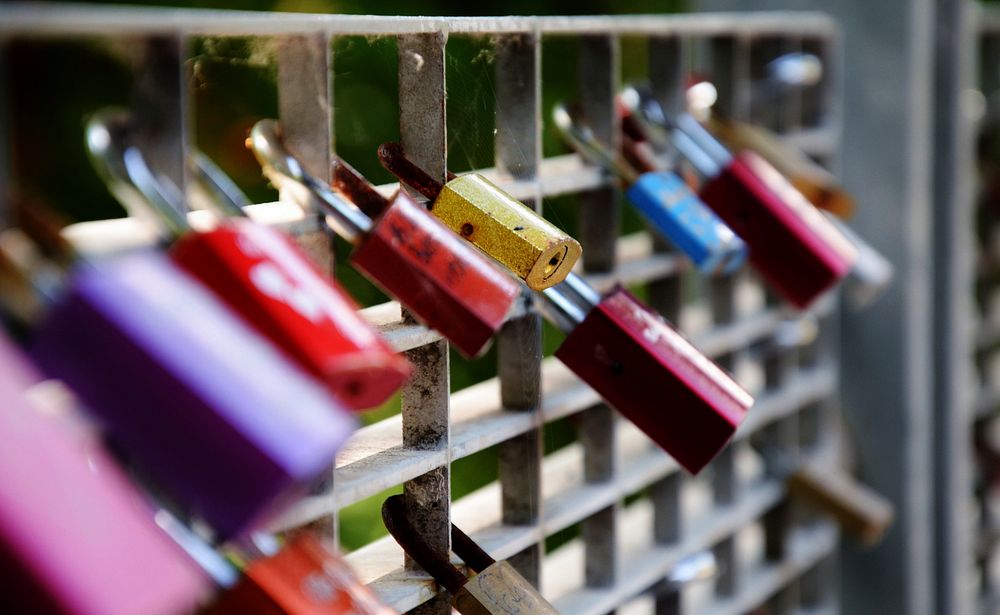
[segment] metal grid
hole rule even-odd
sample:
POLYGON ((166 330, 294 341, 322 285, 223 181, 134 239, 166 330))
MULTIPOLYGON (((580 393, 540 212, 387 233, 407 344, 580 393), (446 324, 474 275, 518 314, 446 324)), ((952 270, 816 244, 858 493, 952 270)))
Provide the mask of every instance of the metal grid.
MULTIPOLYGON (((683 475, 671 460, 552 358, 540 360, 541 326, 531 301, 526 299, 500 333, 497 377, 450 394, 447 344, 435 333, 411 322, 394 302, 368 308, 363 312, 417 368, 402 395, 402 414, 359 430, 339 456, 328 486, 294 506, 274 527, 280 531, 309 525, 336 536, 340 509, 402 483, 424 534, 441 550, 448 548, 448 521, 455 520, 496 558, 509 558, 564 613, 744 613, 766 603, 769 612, 837 611, 836 527, 789 505, 777 470, 758 454, 761 443, 836 465, 839 461, 837 306, 832 298, 813 310, 822 330, 816 342, 763 360, 750 349, 774 336, 790 313, 770 298, 751 272, 700 280, 682 259, 645 233, 617 236, 621 195, 607 175, 572 156, 541 157, 541 52, 547 37, 579 37, 580 99, 599 136, 613 140, 617 130, 613 99, 620 81, 622 36, 646 39, 650 81, 664 104, 677 107, 689 72, 709 72, 718 87, 721 106, 734 117, 764 121, 822 161, 837 156, 840 114, 833 82, 782 98, 765 117, 751 118, 750 85, 763 63, 781 52, 802 48, 822 55, 829 66, 837 60, 837 31, 831 20, 819 14, 722 14, 685 16, 509 18, 406 18, 8 5, 0 9, 0 37, 105 35, 128 31, 150 55, 140 87, 169 131, 151 132, 146 151, 182 185, 189 113, 183 67, 185 39, 198 35, 280 36, 277 56, 280 114, 288 140, 314 174, 327 177, 333 143, 331 37, 342 35, 388 36, 397 39, 401 138, 409 154, 428 171, 443 177, 447 156, 445 71, 448 35, 488 36, 496 49, 496 167, 482 171, 515 196, 541 209, 544 197, 578 194, 585 277, 601 290, 616 283, 645 286, 651 304, 683 328, 698 347, 735 373, 759 400, 733 444, 696 480, 683 475), (499 481, 459 500, 451 501, 450 463, 491 447, 499 450, 499 481), (707 548, 714 549, 723 571, 710 585, 674 591, 661 580, 682 558, 707 548), (574 416, 578 441, 546 456, 541 449, 545 424, 574 416), (552 552, 545 552, 545 537, 576 526, 580 535, 552 552)), ((396 543, 384 538, 350 554, 348 559, 386 602, 402 612, 445 613, 450 611, 426 575, 406 564, 396 543)), ((87 251, 120 250, 152 239, 134 220, 78 224, 66 232, 87 251)), ((327 264, 332 256, 318 220, 284 203, 254 205, 254 217, 293 231, 327 264)))

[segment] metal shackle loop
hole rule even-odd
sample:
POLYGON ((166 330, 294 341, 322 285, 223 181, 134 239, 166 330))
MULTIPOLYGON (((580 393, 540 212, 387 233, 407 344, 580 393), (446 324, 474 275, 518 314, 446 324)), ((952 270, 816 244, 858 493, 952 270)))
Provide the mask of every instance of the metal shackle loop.
POLYGON ((313 198, 312 199, 333 222, 339 234, 352 243, 356 243, 372 229, 373 221, 355 205, 334 192, 327 184, 317 179, 306 170, 296 156, 287 149, 282 140, 279 127, 276 121, 267 119, 257 122, 252 128, 248 144, 261 166, 265 175, 278 187, 290 181, 302 186, 313 198))
POLYGON ((637 181, 639 173, 627 163, 619 158, 597 139, 591 128, 581 121, 579 110, 575 108, 571 108, 563 103, 557 103, 553 109, 552 114, 554 124, 565 141, 585 159, 607 170, 630 186, 637 181))
POLYGON ((138 148, 129 144, 129 135, 133 123, 128 112, 120 110, 104 110, 91 117, 86 126, 86 145, 91 162, 118 201, 133 215, 148 218, 150 211, 155 212, 158 224, 165 224, 171 235, 175 237, 187 232, 190 228, 185 214, 184 197, 169 178, 155 175, 138 148))

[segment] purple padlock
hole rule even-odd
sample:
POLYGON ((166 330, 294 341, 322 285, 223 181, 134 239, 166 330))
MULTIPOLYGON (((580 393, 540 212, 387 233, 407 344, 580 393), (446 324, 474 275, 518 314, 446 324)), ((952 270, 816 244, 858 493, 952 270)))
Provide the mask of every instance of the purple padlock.
POLYGON ((66 294, 42 321, 30 351, 44 371, 68 384, 97 418, 116 447, 151 485, 186 514, 206 521, 223 541, 238 535, 276 515, 332 465, 336 451, 353 430, 354 420, 315 382, 287 361, 275 348, 252 331, 208 293, 159 254, 141 252, 75 268, 66 294))
POLYGON ((96 437, 62 416, 46 416, 24 397, 24 389, 36 379, 17 352, 0 337, 0 432, 4 438, 0 451, 0 613, 55 613, 77 615, 171 615, 192 610, 208 591, 207 579, 195 565, 155 524, 153 512, 102 449, 96 437))

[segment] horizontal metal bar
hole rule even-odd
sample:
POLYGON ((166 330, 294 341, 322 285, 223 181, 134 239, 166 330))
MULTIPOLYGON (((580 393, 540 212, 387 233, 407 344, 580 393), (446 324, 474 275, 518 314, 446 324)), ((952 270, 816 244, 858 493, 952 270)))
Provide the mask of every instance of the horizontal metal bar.
POLYGON ((759 36, 790 34, 815 37, 830 37, 837 33, 836 23, 824 14, 812 12, 726 13, 675 15, 644 15, 548 17, 420 17, 287 13, 217 10, 152 8, 120 6, 108 7, 72 4, 11 3, 0 8, 0 34, 10 35, 43 36, 90 35, 104 36, 126 32, 134 36, 167 33, 231 36, 253 36, 322 33, 333 35, 389 35, 440 32, 460 34, 538 33, 547 34, 670 34, 707 36, 738 33, 759 36))

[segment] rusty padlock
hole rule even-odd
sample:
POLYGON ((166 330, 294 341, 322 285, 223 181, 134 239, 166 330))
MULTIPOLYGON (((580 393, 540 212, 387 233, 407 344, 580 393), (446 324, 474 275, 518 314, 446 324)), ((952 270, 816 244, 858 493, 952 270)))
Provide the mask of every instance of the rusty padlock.
POLYGON ((750 261, 766 280, 797 308, 806 308, 848 274, 857 259, 857 249, 840 231, 765 160, 753 152, 745 150, 732 154, 691 115, 682 112, 671 118, 653 98, 639 94, 634 88, 624 91, 621 99, 628 111, 636 115, 645 114, 652 124, 659 124, 669 135, 669 140, 703 178, 700 196, 748 245, 750 261))
POLYGON ((626 196, 652 228, 684 252, 703 273, 732 272, 742 266, 746 258, 746 246, 694 193, 678 175, 660 168, 657 163, 626 136, 623 145, 625 161, 613 154, 596 137, 575 111, 560 103, 553 108, 554 123, 566 142, 585 158, 615 175, 626 187, 626 196))
POLYGON ((663 318, 642 304, 625 289, 618 287, 603 298, 579 276, 571 273, 562 284, 542 292, 541 312, 568 335, 554 354, 579 377, 674 458, 690 473, 697 474, 729 441, 753 404, 753 398, 723 370, 699 351, 663 318), (652 396, 642 383, 656 383, 658 393, 652 396))
POLYGON ((378 151, 380 161, 386 169, 427 198, 430 212, 452 230, 507 268, 534 290, 542 290, 562 281, 583 253, 577 241, 479 174, 473 173, 456 176, 449 173, 449 180, 443 184, 435 180, 405 156, 401 144, 383 143, 378 151))
POLYGON ((453 524, 451 528, 452 549, 475 574, 469 579, 452 565, 449 559, 432 552, 408 519, 404 496, 396 495, 388 498, 382 505, 382 517, 388 531, 410 557, 420 565, 451 594, 453 607, 463 615, 558 615, 558 611, 525 579, 506 561, 496 562, 463 532, 453 524))
POLYGON ((272 228, 253 222, 243 214, 241 203, 247 201, 208 159, 198 154, 193 158, 194 176, 207 186, 223 214, 214 228, 204 231, 192 230, 183 212, 183 198, 169 181, 154 176, 137 148, 128 145, 129 118, 124 114, 105 112, 94 117, 88 126, 87 141, 93 163, 100 170, 112 192, 128 210, 142 216, 154 211, 161 227, 166 226, 172 243, 167 253, 174 262, 199 281, 309 373, 325 384, 344 404, 356 410, 378 406, 399 389, 412 371, 406 359, 397 353, 357 313, 358 306, 336 282, 322 272, 287 236, 272 228))
POLYGON ((473 357, 483 353, 521 293, 521 286, 476 250, 460 239, 401 190, 388 202, 344 161, 338 160, 334 165, 338 188, 349 196, 353 203, 334 192, 325 184, 312 177, 282 144, 277 123, 264 119, 252 128, 250 143, 266 174, 274 184, 298 189, 288 191, 303 204, 314 204, 327 215, 327 221, 337 233, 355 246, 351 263, 387 293, 394 297, 420 321, 444 335, 464 356, 473 357))

